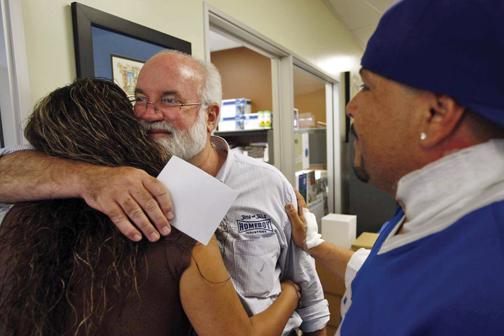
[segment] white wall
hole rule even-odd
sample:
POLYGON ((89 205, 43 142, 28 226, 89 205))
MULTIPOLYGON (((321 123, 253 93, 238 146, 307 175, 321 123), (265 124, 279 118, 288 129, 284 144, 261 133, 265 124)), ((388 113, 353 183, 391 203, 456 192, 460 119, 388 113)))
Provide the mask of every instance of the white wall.
POLYGON ((340 72, 357 69, 363 51, 348 29, 338 20, 334 16, 323 0, 256 0, 252 1, 236 0, 208 0, 208 3, 244 24, 250 27, 291 51, 305 60, 320 68, 337 79, 340 72))
MULTIPOLYGON (((322 0, 208 0, 210 5, 259 32, 330 74, 335 74, 340 71, 354 69, 360 58, 362 50, 349 31, 331 13, 322 0), (331 59, 340 60, 331 64, 331 59)), ((32 104, 55 88, 71 82, 75 77, 75 69, 70 6, 71 0, 22 0, 23 14, 32 104)), ((192 43, 193 56, 204 58, 203 0, 186 0, 182 1, 168 0, 80 0, 83 4, 183 39, 192 43)))

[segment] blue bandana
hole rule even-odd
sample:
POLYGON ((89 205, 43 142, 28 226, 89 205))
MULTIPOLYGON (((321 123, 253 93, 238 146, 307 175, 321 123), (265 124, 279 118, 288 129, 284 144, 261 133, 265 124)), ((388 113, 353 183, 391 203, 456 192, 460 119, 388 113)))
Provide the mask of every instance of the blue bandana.
POLYGON ((504 127, 504 0, 403 0, 391 7, 382 17, 376 30, 370 39, 361 62, 364 68, 384 77, 413 87, 451 96, 460 104, 480 115, 504 127))

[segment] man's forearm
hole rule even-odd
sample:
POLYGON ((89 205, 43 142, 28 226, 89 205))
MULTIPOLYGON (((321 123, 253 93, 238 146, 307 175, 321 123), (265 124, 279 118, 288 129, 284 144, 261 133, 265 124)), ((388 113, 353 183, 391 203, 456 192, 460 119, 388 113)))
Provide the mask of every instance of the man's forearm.
POLYGON ((13 203, 21 201, 45 199, 58 198, 79 197, 79 192, 76 174, 80 169, 88 165, 88 164, 51 157, 35 151, 19 151, 0 158, 0 202, 9 203, 13 203))
POLYGON ((349 262, 354 252, 350 250, 343 248, 327 242, 323 242, 323 243, 309 250, 308 249, 309 254, 317 260, 321 265, 335 276, 345 280, 345 274, 348 262, 349 262))
POLYGON ((55 158, 33 151, 22 151, 0 157, 0 203, 13 203, 23 201, 62 198, 81 198, 91 207, 107 215, 117 228, 131 240, 137 241, 142 238, 141 232, 151 241, 159 240, 161 234, 166 235, 170 233, 169 221, 174 218, 173 208, 170 196, 165 187, 159 180, 140 169, 129 167, 110 167, 95 165, 83 162, 55 158))

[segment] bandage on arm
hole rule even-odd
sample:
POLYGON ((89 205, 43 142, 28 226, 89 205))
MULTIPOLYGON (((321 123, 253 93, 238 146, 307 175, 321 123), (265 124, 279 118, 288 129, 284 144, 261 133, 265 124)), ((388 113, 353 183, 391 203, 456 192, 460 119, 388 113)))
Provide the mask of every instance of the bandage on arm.
POLYGON ((305 220, 306 228, 306 234, 305 243, 308 250, 317 246, 325 241, 321 238, 321 233, 318 233, 318 227, 315 215, 305 208, 303 208, 303 215, 305 220))

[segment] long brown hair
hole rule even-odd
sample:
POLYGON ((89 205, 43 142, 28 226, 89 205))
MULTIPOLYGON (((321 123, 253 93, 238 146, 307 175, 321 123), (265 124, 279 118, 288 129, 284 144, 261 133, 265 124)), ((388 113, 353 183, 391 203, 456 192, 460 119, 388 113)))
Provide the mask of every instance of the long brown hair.
MULTIPOLYGON (((76 334, 92 335, 107 311, 111 309, 110 298, 138 294, 137 285, 138 273, 144 263, 143 254, 146 243, 132 243, 120 234, 106 216, 88 206, 80 199, 63 199, 21 203, 15 205, 6 216, 0 230, 0 335, 62 335, 69 320, 76 334)), ((25 130, 25 136, 37 150, 53 156, 109 166, 131 166, 142 169, 156 176, 169 157, 161 147, 150 140, 133 115, 132 107, 125 94, 119 87, 108 81, 92 79, 80 79, 70 85, 57 89, 37 104, 25 130)))

